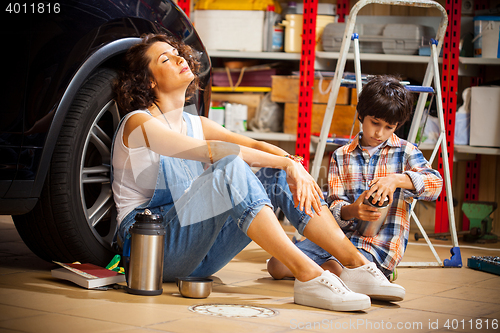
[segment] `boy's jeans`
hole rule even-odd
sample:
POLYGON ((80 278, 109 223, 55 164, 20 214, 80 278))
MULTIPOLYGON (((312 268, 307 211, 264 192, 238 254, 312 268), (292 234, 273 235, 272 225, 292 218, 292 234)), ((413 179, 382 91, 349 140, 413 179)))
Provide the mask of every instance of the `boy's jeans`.
MULTIPOLYGON (((340 263, 336 258, 322 248, 311 241, 306 239, 297 243, 296 242, 296 246, 320 266, 324 263, 329 260, 334 260, 340 263)), ((381 271, 386 277, 390 276, 392 272, 385 268, 380 265, 370 253, 362 249, 358 249, 369 261, 374 262, 381 271)))

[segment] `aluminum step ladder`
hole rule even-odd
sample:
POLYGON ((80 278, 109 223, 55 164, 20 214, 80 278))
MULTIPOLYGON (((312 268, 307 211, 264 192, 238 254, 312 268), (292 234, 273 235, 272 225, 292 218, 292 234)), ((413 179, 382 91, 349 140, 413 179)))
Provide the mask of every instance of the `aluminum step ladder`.
MULTIPOLYGON (((346 80, 343 80, 344 71, 351 39, 354 43, 354 58, 356 85, 358 95, 362 91, 361 68, 359 52, 359 36, 353 34, 356 18, 360 9, 369 4, 378 4, 434 8, 440 11, 442 18, 435 38, 431 43, 431 53, 422 86, 407 86, 407 89, 420 94, 418 100, 415 113, 412 122, 408 138, 409 142, 415 143, 418 129, 422 118, 423 112, 429 93, 434 93, 436 97, 440 133, 429 162, 432 163, 440 147, 442 151, 445 186, 450 229, 453 246, 450 250, 452 257, 441 261, 428 236, 413 210, 417 200, 414 200, 411 206, 411 215, 427 243, 437 262, 410 262, 400 263, 398 267, 462 267, 462 262, 456 229, 453 206, 450 172, 448 161, 448 152, 446 142, 446 135, 442 103, 438 56, 441 50, 448 22, 448 17, 445 9, 437 2, 430 0, 360 0, 353 7, 348 17, 334 76, 320 135, 311 171, 313 178, 317 181, 321 164, 323 158, 340 86, 346 80), (430 86, 432 81, 435 87, 430 86)), ((354 121, 357 117, 355 114, 354 121)))

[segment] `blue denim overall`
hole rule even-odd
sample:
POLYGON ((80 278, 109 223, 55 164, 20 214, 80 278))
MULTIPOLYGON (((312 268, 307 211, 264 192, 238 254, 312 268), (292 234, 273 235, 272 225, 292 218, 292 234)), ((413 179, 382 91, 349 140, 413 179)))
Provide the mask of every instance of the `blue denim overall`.
MULTIPOLYGON (((235 155, 230 155, 218 161, 204 170, 203 163, 191 160, 161 156, 158 176, 155 191, 150 201, 138 207, 124 218, 119 227, 119 236, 123 241, 127 236, 136 214, 147 208, 153 213, 163 215, 166 230, 163 281, 173 281, 178 277, 192 276, 203 277, 210 276, 222 268, 235 256, 251 242, 246 233, 252 220, 265 205, 272 207, 280 207, 286 216, 301 234, 311 217, 294 207, 292 195, 286 181, 286 173, 281 170, 264 168, 254 174, 249 166, 240 158, 235 155)), ((193 136, 192 125, 188 115, 184 114, 188 130, 186 135, 193 136)))

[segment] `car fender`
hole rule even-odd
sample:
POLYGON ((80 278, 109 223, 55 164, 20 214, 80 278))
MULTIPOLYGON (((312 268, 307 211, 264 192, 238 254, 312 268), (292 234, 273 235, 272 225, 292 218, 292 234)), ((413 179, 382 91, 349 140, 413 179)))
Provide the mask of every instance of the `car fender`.
POLYGON ((43 151, 41 157, 40 165, 37 171, 34 184, 31 193, 30 197, 35 198, 39 196, 43 186, 49 167, 55 145, 69 108, 79 89, 88 77, 107 60, 127 51, 132 46, 138 43, 141 39, 137 37, 127 37, 116 40, 104 45, 87 58, 85 62, 81 65, 72 78, 59 102, 55 107, 54 116, 49 129, 43 151))

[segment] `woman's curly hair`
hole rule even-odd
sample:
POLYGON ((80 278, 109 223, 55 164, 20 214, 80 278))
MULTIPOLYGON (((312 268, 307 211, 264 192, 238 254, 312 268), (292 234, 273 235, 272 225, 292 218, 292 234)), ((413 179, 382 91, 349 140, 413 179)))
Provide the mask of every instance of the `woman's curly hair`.
POLYGON ((186 99, 189 100, 199 88, 199 75, 200 63, 191 47, 173 37, 162 34, 148 34, 141 37, 142 41, 129 49, 125 56, 125 69, 121 72, 119 77, 114 86, 114 89, 117 96, 116 101, 122 112, 127 113, 135 110, 148 108, 155 102, 157 98, 151 85, 154 79, 149 67, 150 60, 146 53, 151 45, 157 42, 165 42, 171 45, 178 50, 180 56, 184 58, 195 76, 195 78, 187 88, 186 99))

